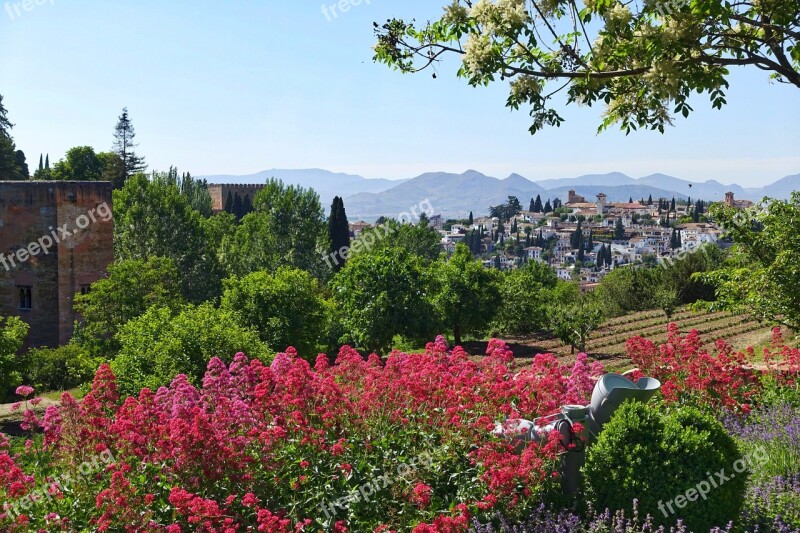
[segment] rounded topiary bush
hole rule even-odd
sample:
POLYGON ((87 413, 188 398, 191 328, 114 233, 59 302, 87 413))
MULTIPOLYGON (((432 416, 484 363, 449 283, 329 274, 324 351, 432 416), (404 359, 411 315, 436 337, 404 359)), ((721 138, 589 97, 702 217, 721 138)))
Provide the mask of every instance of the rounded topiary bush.
POLYGON ((657 525, 672 525, 680 518, 693 532, 705 532, 715 526, 722 526, 738 518, 746 489, 747 472, 742 467, 746 465, 736 444, 719 422, 695 409, 688 407, 665 415, 649 405, 639 403, 625 403, 605 426, 596 443, 588 450, 584 473, 584 488, 587 499, 598 509, 633 511, 633 499, 639 500, 639 515, 650 514, 657 525))

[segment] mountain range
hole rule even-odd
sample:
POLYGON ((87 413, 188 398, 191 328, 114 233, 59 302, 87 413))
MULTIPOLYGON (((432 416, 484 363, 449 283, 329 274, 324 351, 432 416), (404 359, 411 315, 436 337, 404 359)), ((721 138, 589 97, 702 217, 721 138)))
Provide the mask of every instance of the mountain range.
POLYGON ((427 199, 438 214, 442 214, 445 218, 466 218, 471 210, 475 216, 487 215, 489 206, 503 203, 510 196, 517 196, 525 209, 531 199, 540 194, 542 200, 560 198, 565 202, 570 189, 592 202, 600 192, 606 193, 609 202, 625 202, 629 199, 653 198, 700 199, 711 201, 723 200, 726 192, 732 191, 737 199, 759 200, 766 196, 783 199, 788 198, 792 191, 800 190, 800 174, 787 176, 767 186, 758 188, 746 188, 735 184, 727 185, 714 180, 694 182, 663 174, 654 174, 639 178, 633 178, 622 173, 594 174, 570 178, 532 181, 518 174, 512 174, 504 179, 493 178, 472 169, 461 174, 434 172, 403 180, 369 179, 358 175, 335 173, 320 169, 272 169, 250 175, 240 176, 228 175, 200 176, 210 183, 234 184, 262 183, 271 178, 281 179, 284 183, 311 188, 317 191, 324 206, 329 206, 334 196, 343 196, 349 221, 373 221, 381 216, 395 217, 427 199))

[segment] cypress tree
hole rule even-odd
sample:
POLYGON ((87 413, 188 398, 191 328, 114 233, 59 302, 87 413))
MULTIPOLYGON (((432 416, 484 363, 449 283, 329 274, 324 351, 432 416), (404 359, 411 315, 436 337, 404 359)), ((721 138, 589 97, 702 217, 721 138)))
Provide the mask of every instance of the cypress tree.
POLYGON ((237 192, 234 197, 233 204, 233 213, 237 220, 241 220, 243 216, 243 205, 241 196, 237 192))
POLYGON ((648 206, 652 206, 653 204, 652 194, 650 194, 648 198, 647 204, 648 206))
POLYGON ((227 196, 224 207, 224 211, 230 214, 234 214, 233 207, 233 197, 231 192, 229 189, 227 196))
POLYGON ((40 157, 38 169, 39 171, 43 171, 44 170, 43 155, 44 154, 40 154, 40 157))
POLYGON ((672 212, 676 212, 676 201, 674 195, 671 202, 670 211, 672 212))
POLYGON ((344 266, 346 259, 338 254, 341 249, 350 247, 349 223, 348 221, 342 198, 337 195, 333 201, 328 222, 328 229, 331 246, 331 252, 336 254, 337 261, 334 262, 334 271, 338 271, 344 266))
POLYGON ((249 194, 245 195, 243 203, 242 212, 242 217, 246 216, 254 210, 249 194))
POLYGON ((474 222, 473 213, 474 212, 470 211, 468 221, 468 223, 470 226, 473 225, 474 222))
POLYGON ((549 213, 553 211, 553 209, 551 205, 550 200, 548 199, 545 204, 543 210, 544 214, 549 213))
POLYGON ((45 165, 45 170, 49 170, 50 169, 49 158, 49 154, 50 153, 46 154, 45 165))
POLYGON ((543 210, 543 206, 540 195, 537 195, 536 200, 535 198, 534 211, 540 214, 543 210))
POLYGON ((531 198, 529 205, 529 211, 532 212, 536 212, 535 209, 535 202, 533 198, 531 198))

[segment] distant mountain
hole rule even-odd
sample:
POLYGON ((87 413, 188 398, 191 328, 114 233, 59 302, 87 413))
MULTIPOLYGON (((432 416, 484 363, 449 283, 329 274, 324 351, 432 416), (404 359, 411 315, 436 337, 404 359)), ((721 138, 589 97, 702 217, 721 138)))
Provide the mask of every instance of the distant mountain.
POLYGON ((685 180, 662 174, 654 174, 636 180, 637 183, 653 186, 671 191, 675 191, 695 199, 702 199, 712 201, 719 201, 724 200, 725 193, 729 191, 734 192, 735 197, 742 198, 749 198, 748 194, 741 186, 734 184, 728 186, 714 180, 709 180, 705 182, 692 182, 685 180))
POLYGON ((376 193, 360 193, 344 199, 349 220, 361 219, 370 221, 382 216, 396 217, 424 200, 428 200, 437 214, 455 218, 466 218, 471 210, 477 216, 485 213, 490 205, 498 205, 506 201, 509 196, 517 196, 526 208, 530 198, 546 192, 542 187, 518 175, 512 175, 503 180, 487 176, 475 170, 469 170, 461 174, 456 174, 441 172, 423 174, 384 192, 376 193))
POLYGON ((761 200, 763 196, 767 196, 775 198, 790 198, 792 191, 800 191, 800 174, 785 177, 767 186, 760 189, 747 189, 749 198, 753 200, 761 200))
POLYGON ((574 178, 540 180, 535 183, 548 190, 560 188, 576 188, 582 186, 621 186, 635 184, 636 180, 624 174, 616 172, 605 174, 596 174, 586 175, 574 178))
POLYGON ((211 183, 263 183, 271 177, 282 179, 285 183, 314 188, 319 194, 326 211, 335 195, 343 196, 349 220, 373 221, 381 216, 397 217, 425 200, 429 201, 436 213, 448 218, 466 218, 471 210, 475 216, 487 215, 489 206, 505 202, 509 196, 517 196, 525 209, 537 194, 544 200, 559 198, 565 202, 570 190, 574 190, 589 202, 594 202, 597 194, 603 191, 611 202, 626 202, 630 197, 635 200, 653 198, 701 199, 709 201, 722 201, 727 191, 732 191, 737 199, 759 200, 765 196, 783 199, 788 198, 792 191, 800 190, 800 174, 785 177, 768 186, 760 188, 744 188, 735 184, 726 185, 714 180, 694 182, 663 174, 654 174, 636 179, 619 172, 586 175, 573 178, 532 181, 519 174, 512 174, 504 179, 494 178, 472 169, 463 173, 429 172, 408 180, 367 179, 361 176, 337 173, 319 169, 295 170, 274 169, 247 176, 202 176, 211 183))
POLYGON ((319 195, 324 208, 328 211, 335 195, 344 197, 363 192, 379 193, 390 189, 408 180, 369 179, 361 176, 341 173, 335 173, 320 169, 271 169, 254 174, 242 176, 226 175, 198 176, 202 179, 206 179, 209 183, 228 184, 262 184, 271 178, 277 178, 287 184, 313 188, 319 195))

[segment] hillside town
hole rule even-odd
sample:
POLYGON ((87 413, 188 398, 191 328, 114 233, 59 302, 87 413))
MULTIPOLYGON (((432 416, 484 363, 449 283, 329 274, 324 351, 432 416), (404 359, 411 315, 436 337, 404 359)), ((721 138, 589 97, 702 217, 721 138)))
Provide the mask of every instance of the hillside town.
MULTIPOLYGON (((594 203, 570 190, 565 203, 558 199, 542 201, 540 197, 532 199, 528 207, 507 218, 489 215, 460 220, 445 220, 439 214, 428 217, 429 224, 440 233, 442 249, 451 255, 459 243, 467 244, 475 256, 482 258, 484 267, 506 271, 515 269, 530 261, 537 261, 551 266, 562 281, 579 281, 582 291, 592 291, 609 271, 619 267, 669 262, 706 244, 725 246, 722 229, 707 216, 707 204, 701 200, 647 199, 625 202, 608 202, 605 193, 598 194, 594 203)), ((727 192, 725 202, 730 207, 743 209, 753 205, 752 201, 735 199, 733 192, 727 192)), ((377 225, 361 221, 349 224, 352 238, 377 225)), ((515 203, 518 199, 511 197, 508 202, 515 203)))

